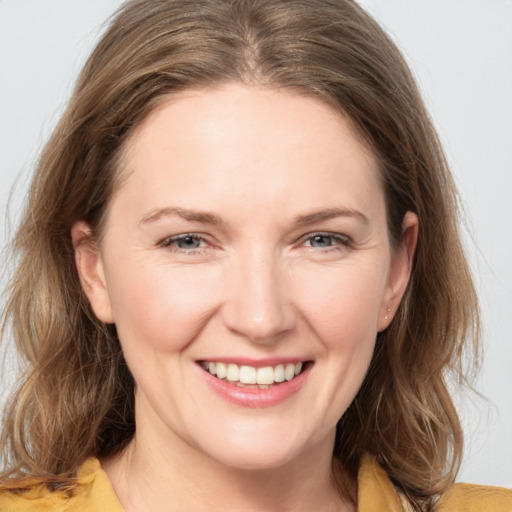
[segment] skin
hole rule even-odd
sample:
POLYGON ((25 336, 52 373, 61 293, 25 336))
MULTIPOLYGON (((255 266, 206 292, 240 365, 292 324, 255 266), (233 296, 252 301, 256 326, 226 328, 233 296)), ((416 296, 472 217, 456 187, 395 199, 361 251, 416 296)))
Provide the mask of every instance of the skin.
POLYGON ((319 100, 289 92, 230 84, 220 88, 181 92, 149 115, 135 131, 125 153, 122 185, 112 198, 101 244, 81 243, 91 230, 83 221, 74 225, 72 232, 81 282, 97 317, 104 322, 116 324, 125 356, 136 381, 136 438, 119 458, 102 462, 126 511, 223 510, 243 511, 354 510, 354 505, 341 497, 330 481, 331 459, 336 423, 354 398, 368 369, 377 333, 389 325, 407 284, 417 235, 417 219, 411 212, 404 217, 402 245, 392 251, 387 234, 384 193, 376 160, 354 134, 347 120, 319 100), (296 358, 313 362, 302 388, 283 402, 272 407, 250 408, 231 403, 210 390, 196 361, 227 358, 296 358), (175 236, 194 234, 185 242, 177 242, 175 236))

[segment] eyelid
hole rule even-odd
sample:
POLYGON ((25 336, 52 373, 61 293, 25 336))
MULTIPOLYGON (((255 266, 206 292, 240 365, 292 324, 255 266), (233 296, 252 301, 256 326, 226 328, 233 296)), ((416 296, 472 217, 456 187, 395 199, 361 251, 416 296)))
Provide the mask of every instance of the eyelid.
MULTIPOLYGON (((171 247, 173 243, 186 238, 195 238, 212 245, 208 240, 206 236, 199 233, 191 232, 189 233, 181 233, 177 235, 168 236, 161 240, 157 245, 161 247, 165 247, 167 248, 171 247)), ((190 251, 201 249, 199 248, 195 249, 190 249, 190 251)), ((186 250, 177 248, 175 249, 184 251, 186 250)))
POLYGON ((344 245, 348 245, 351 243, 351 239, 349 236, 339 233, 335 232, 323 231, 316 231, 307 234, 301 237, 298 242, 303 243, 308 240, 313 238, 319 236, 329 237, 337 240, 344 245))
MULTIPOLYGON (((295 245, 300 246, 315 237, 322 237, 331 238, 337 242, 331 246, 326 246, 323 251, 334 250, 341 246, 346 247, 351 244, 351 238, 347 235, 336 232, 324 231, 315 231, 306 234, 299 238, 295 245)), ((190 232, 164 237, 156 246, 167 248, 171 248, 175 242, 188 238, 195 238, 205 243, 209 246, 213 246, 215 245, 209 238, 209 237, 201 233, 190 232)), ((202 247, 187 249, 182 249, 175 247, 175 251, 188 252, 198 251, 204 249, 206 247, 202 247)))

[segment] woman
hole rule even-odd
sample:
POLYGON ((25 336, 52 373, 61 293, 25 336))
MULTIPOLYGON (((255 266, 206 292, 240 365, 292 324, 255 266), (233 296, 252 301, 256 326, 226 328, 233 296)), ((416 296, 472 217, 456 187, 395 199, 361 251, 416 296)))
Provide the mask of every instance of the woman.
POLYGON ((476 506, 508 511, 512 498, 508 490, 452 486, 462 451, 461 427, 446 385, 448 368, 460 374, 461 350, 478 335, 477 301, 458 236, 455 191, 440 147, 408 69, 394 45, 369 16, 351 1, 140 0, 127 3, 117 14, 83 70, 67 109, 42 155, 15 244, 20 258, 5 316, 30 367, 6 414, 3 443, 9 462, 1 484, 0 510, 247 510, 460 510, 476 506))

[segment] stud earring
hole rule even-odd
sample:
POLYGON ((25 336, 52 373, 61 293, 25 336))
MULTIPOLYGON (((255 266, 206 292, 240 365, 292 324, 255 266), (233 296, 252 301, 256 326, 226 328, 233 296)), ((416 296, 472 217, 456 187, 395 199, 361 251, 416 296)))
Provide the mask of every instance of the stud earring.
POLYGON ((390 307, 389 309, 388 307, 386 313, 387 313, 384 318, 386 322, 387 320, 388 322, 388 315, 391 311, 390 307))

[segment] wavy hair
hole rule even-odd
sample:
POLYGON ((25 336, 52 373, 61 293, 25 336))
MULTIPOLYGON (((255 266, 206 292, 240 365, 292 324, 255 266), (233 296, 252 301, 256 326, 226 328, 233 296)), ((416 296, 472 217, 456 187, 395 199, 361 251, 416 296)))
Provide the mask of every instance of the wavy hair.
POLYGON ((407 495, 417 510, 429 510, 437 497, 454 481, 462 451, 461 426, 448 389, 450 374, 463 378, 464 347, 475 348, 478 340, 478 304, 458 232, 458 199, 442 149, 408 66, 393 42, 366 12, 351 0, 138 0, 125 3, 115 14, 82 71, 65 112, 42 153, 31 186, 23 218, 12 244, 16 265, 3 318, 4 332, 12 332, 27 369, 5 412, 2 445, 6 467, 0 482, 11 487, 29 477, 56 484, 71 484, 77 469, 87 456, 112 456, 124 449, 134 435, 134 382, 122 354, 114 325, 105 325, 96 319, 81 288, 74 261, 70 230, 75 221, 85 220, 97 236, 116 183, 117 170, 127 138, 148 113, 178 91, 190 88, 205 88, 233 81, 301 93, 319 98, 349 118, 360 137, 378 159, 385 188, 389 236, 395 247, 400 244, 402 220, 408 210, 419 217, 419 237, 410 283, 390 328, 378 335, 376 350, 367 376, 355 400, 338 423, 334 457, 355 476, 363 452, 375 453, 396 485, 407 495))

